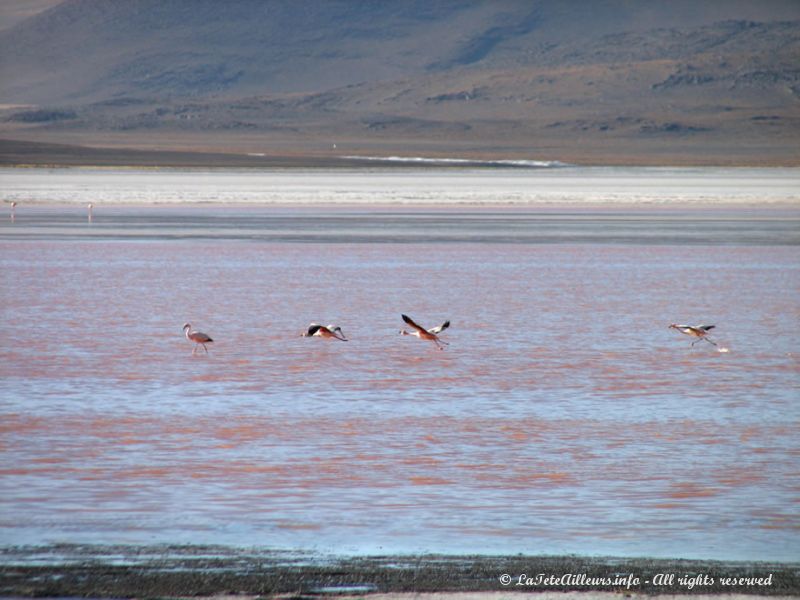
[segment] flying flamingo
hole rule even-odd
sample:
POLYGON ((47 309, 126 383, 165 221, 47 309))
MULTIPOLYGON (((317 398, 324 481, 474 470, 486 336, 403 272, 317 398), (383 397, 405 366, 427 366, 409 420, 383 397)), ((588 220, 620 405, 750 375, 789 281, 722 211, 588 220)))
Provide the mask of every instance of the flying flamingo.
POLYGON ((199 345, 200 347, 201 345, 208 354, 207 348, 205 344, 213 342, 213 340, 207 334, 192 330, 190 323, 185 323, 183 327, 184 332, 187 339, 195 343, 192 353, 194 355, 199 345))
POLYGON ((399 331, 401 335, 410 335, 415 336, 421 339, 433 341, 441 351, 443 349, 443 345, 449 345, 449 343, 439 339, 438 334, 446 329, 451 325, 449 320, 436 327, 430 329, 426 329, 414 322, 411 318, 404 314, 400 315, 405 323, 406 323, 414 329, 414 331, 410 332, 403 330, 399 331))
POLYGON ((699 341, 704 340, 715 346, 719 346, 716 343, 707 337, 708 332, 716 326, 714 325, 702 325, 694 326, 671 324, 669 328, 675 329, 684 334, 697 338, 691 345, 692 347, 699 341))
POLYGON ((341 327, 331 324, 325 326, 315 323, 311 323, 308 328, 307 331, 302 334, 303 337, 314 337, 312 336, 321 337, 327 339, 336 339, 340 341, 348 341, 348 339, 344 337, 341 327))

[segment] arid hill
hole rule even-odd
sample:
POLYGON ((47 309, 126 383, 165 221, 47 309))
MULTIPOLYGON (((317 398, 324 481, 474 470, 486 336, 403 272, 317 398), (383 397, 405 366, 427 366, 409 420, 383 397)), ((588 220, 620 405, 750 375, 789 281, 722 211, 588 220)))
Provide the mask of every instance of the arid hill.
POLYGON ((7 139, 134 148, 308 154, 410 154, 541 158, 594 163, 746 164, 800 164, 800 4, 794 1, 690 0, 628 2, 624 0, 402 0, 394 2, 355 0, 170 0, 40 0, 32 4, 8 0, 0 16, 0 136, 7 139))

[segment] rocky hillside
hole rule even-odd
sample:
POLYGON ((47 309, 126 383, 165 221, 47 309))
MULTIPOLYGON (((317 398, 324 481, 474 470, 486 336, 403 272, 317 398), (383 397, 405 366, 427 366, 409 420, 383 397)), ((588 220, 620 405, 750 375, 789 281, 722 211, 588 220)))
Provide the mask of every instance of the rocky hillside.
MULTIPOLYGON (((671 157, 685 153, 774 154, 779 163, 800 160, 800 3, 790 1, 600 0, 402 0, 395 2, 360 0, 169 0, 65 0, 52 6, 42 0, 40 11, 0 29, 0 135, 7 138, 59 141, 129 140, 141 146, 144 139, 202 139, 208 147, 314 146, 316 140, 338 140, 363 148, 465 153, 582 155, 629 147, 632 157, 644 150, 671 157)), ((4 10, 9 14, 22 0, 8 0, 4 10)))

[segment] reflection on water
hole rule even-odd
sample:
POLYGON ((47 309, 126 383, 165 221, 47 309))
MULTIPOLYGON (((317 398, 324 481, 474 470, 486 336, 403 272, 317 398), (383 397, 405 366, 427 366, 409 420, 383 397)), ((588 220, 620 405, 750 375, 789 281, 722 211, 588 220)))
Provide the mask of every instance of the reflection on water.
MULTIPOLYGON (((774 234, 779 244, 648 242, 662 224, 638 214, 632 243, 496 243, 502 239, 582 229, 583 240, 612 235, 601 220, 566 213, 538 219, 492 211, 484 243, 475 243, 476 215, 358 214, 324 211, 317 233, 314 212, 276 217, 254 209, 229 227, 221 209, 180 209, 164 234, 150 211, 126 209, 110 217, 95 209, 92 237, 108 218, 109 231, 88 241, 73 235, 82 225, 60 224, 49 240, 47 219, 59 211, 40 209, 26 236, 0 243, 2 322, 0 326, 0 450, 0 529, 5 544, 68 542, 137 543, 210 543, 351 552, 569 553, 753 559, 796 559, 799 550, 797 425, 800 264, 793 234, 776 220, 753 236, 774 234), (429 327, 450 318, 446 351, 398 333, 405 312, 429 327), (436 242, 392 243, 394 233, 376 232, 383 244, 349 243, 346 236, 367 235, 382 219, 408 236, 413 221, 436 242), (725 355, 667 329, 670 322, 715 322, 715 339, 732 351, 725 355), (299 337, 310 321, 340 324, 351 341, 347 344, 299 337), (180 327, 186 320, 215 339, 207 354, 193 355, 180 327), (317 243, 275 242, 292 224, 317 243), (188 240, 174 241, 183 214, 188 240), (341 239, 325 244, 333 222, 341 239)), ((717 231, 743 223, 726 214, 705 229, 717 231)), ((692 214, 673 212, 671 222, 686 222, 692 214)))
POLYGON ((364 208, 209 207, 128 207, 106 206, 94 208, 93 218, 90 224, 84 207, 25 206, 24 217, 18 207, 15 222, 0 220, 0 239, 174 240, 207 239, 248 241, 314 243, 443 243, 447 242, 537 244, 590 243, 696 244, 713 245, 800 245, 800 212, 790 208, 661 209, 628 207, 624 209, 482 208, 364 208))

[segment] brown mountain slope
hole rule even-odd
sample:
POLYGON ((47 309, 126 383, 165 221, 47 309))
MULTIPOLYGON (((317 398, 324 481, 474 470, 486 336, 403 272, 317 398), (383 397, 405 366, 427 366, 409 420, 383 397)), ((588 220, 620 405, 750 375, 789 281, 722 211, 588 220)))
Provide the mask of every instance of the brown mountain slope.
POLYGON ((0 135, 7 138, 95 144, 240 151, 329 153, 336 142, 338 152, 418 153, 525 156, 589 162, 756 163, 798 164, 800 153, 800 4, 793 2, 672 2, 608 0, 491 0, 463 3, 455 0, 394 2, 246 0, 223 3, 206 0, 68 0, 0 32, 0 135))

